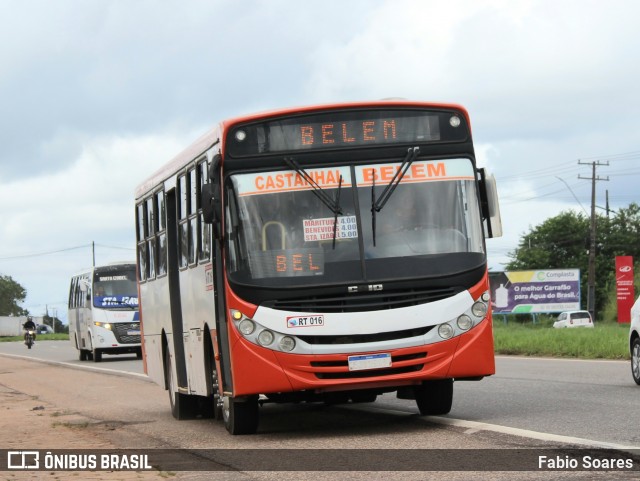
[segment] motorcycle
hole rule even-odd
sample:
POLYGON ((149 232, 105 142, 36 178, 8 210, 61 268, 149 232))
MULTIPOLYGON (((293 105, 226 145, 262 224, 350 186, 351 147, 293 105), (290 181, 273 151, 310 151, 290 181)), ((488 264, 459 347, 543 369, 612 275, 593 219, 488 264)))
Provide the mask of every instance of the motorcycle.
POLYGON ((31 349, 34 343, 34 339, 35 331, 33 330, 27 330, 25 334, 25 344, 27 345, 28 349, 31 349))

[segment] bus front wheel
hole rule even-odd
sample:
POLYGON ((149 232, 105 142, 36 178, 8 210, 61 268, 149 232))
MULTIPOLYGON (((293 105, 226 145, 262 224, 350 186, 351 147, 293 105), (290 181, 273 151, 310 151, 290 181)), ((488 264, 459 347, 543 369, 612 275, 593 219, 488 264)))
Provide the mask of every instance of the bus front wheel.
POLYGON ((416 402, 421 415, 441 415, 449 413, 452 407, 453 389, 453 379, 441 379, 443 380, 426 381, 414 388, 416 402))
POLYGON ((253 396, 243 399, 234 399, 224 395, 222 413, 225 426, 228 432, 233 435, 254 434, 257 430, 259 418, 258 396, 253 396))

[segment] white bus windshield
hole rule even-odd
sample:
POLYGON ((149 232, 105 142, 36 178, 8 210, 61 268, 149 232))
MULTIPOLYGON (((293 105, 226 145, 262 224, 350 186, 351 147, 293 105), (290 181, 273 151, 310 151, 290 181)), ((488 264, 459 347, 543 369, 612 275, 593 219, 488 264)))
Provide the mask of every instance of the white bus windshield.
POLYGON ((100 308, 127 308, 129 309, 138 307, 138 300, 136 276, 135 265, 122 266, 104 267, 95 270, 93 282, 93 306, 100 308))
POLYGON ((436 257, 448 254, 476 254, 471 261, 476 268, 478 254, 484 254, 481 222, 472 164, 469 159, 449 159, 436 161, 414 161, 386 204, 375 214, 375 229, 372 214, 373 201, 379 198, 401 163, 390 163, 310 169, 305 170, 330 199, 339 199, 340 214, 333 212, 326 202, 322 202, 299 174, 293 171, 278 171, 231 175, 232 189, 227 208, 228 249, 230 273, 237 281, 265 285, 265 281, 291 285, 285 279, 308 283, 362 281, 365 273, 397 271, 401 277, 419 277, 427 262, 433 263, 436 257))

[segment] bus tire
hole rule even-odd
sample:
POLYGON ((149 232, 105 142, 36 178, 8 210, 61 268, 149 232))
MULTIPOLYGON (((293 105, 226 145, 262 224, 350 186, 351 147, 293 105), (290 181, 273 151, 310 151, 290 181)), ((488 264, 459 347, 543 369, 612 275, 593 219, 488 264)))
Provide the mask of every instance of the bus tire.
POLYGON ((449 413, 452 407, 453 391, 453 379, 441 379, 443 380, 427 381, 422 383, 421 385, 414 388, 416 402, 421 415, 441 415, 449 413))
POLYGON ((102 361, 102 351, 101 351, 97 348, 93 350, 93 361, 97 363, 102 361))
POLYGON ((223 399, 223 407, 222 411, 225 427, 230 434, 235 435, 254 434, 257 430, 259 419, 258 396, 254 396, 244 399, 236 399, 225 396, 223 399))
POLYGON ((79 360, 82 361, 86 361, 88 356, 87 353, 87 351, 83 349, 79 349, 79 360))
POLYGON ((177 386, 174 379, 171 367, 170 355, 168 349, 166 349, 164 357, 164 366, 166 378, 172 416, 177 420, 192 419, 194 416, 194 405, 195 403, 194 396, 190 396, 177 391, 177 386))
POLYGON ((223 420, 223 401, 220 392, 219 384, 220 380, 217 370, 215 361, 215 357, 212 345, 209 343, 208 355, 205 365, 205 372, 210 373, 211 389, 212 394, 207 399, 207 405, 203 411, 203 415, 208 418, 212 418, 218 420, 223 420))

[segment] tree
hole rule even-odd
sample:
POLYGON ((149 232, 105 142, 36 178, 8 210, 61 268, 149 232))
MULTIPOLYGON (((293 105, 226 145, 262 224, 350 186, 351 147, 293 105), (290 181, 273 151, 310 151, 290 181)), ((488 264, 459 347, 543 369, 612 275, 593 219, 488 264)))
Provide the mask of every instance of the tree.
MULTIPOLYGON (((548 219, 522 236, 517 248, 508 255, 512 259, 506 266, 506 270, 519 270, 569 268, 579 268, 581 273, 581 296, 585 304, 587 297, 588 275, 588 256, 590 221, 586 216, 570 211, 565 211, 554 217, 548 219)), ((637 263, 640 259, 640 205, 633 203, 627 207, 619 209, 611 218, 597 214, 596 255, 596 263, 595 267, 596 277, 595 303, 596 313, 605 305, 612 287, 615 283, 615 257, 621 255, 633 256, 638 271, 637 263)))
POLYGON ((19 306, 18 303, 23 302, 26 297, 26 290, 9 276, 4 276, 0 275, 0 316, 23 316, 28 314, 28 311, 19 306))

